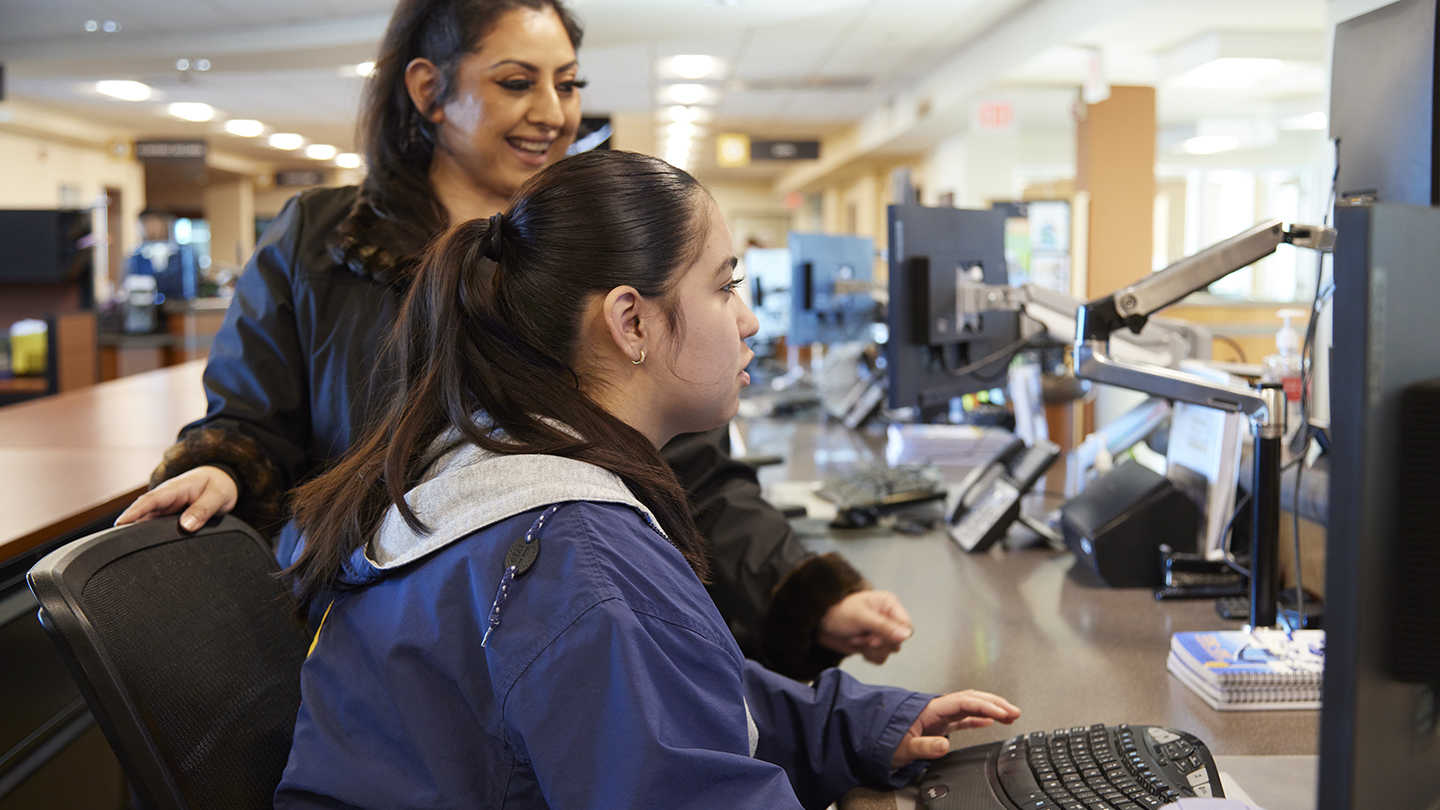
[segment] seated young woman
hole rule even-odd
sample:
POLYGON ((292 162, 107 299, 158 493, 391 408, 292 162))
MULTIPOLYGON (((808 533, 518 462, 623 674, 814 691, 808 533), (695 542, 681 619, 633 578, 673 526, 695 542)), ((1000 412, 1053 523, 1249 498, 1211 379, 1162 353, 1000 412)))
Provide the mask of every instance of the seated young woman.
POLYGON ((852 786, 897 787, 912 779, 923 761, 946 753, 952 731, 1015 721, 1020 711, 1002 697, 971 690, 939 697, 864 685, 832 668, 808 686, 747 663, 703 586, 706 556, 683 490, 658 451, 671 437, 720 425, 735 415, 757 321, 738 295, 730 233, 709 194, 688 174, 652 157, 600 150, 560 161, 529 180, 506 213, 458 225, 432 248, 407 299, 390 351, 400 370, 387 413, 333 469, 298 490, 294 509, 305 545, 288 573, 303 611, 324 614, 302 677, 303 701, 276 807, 766 807, 824 808, 852 786))

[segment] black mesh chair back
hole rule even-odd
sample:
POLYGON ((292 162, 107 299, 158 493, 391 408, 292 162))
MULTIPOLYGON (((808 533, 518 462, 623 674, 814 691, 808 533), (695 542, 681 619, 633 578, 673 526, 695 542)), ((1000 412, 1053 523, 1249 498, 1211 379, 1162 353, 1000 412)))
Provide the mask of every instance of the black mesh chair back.
POLYGON ((305 629, 291 618, 289 597, 274 575, 278 568, 267 543, 246 524, 228 515, 191 535, 179 531, 177 518, 165 518, 108 530, 70 543, 43 558, 27 575, 40 606, 40 619, 64 658, 140 799, 149 809, 269 808, 287 759, 300 699, 299 672, 309 647, 305 629))

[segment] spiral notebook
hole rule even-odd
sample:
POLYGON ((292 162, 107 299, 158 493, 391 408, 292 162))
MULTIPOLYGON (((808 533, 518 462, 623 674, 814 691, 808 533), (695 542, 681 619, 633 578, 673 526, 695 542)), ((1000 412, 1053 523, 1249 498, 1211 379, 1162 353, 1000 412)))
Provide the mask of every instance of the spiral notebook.
POLYGON ((1316 709, 1320 707, 1323 672, 1325 636, 1323 630, 1301 630, 1288 633, 1278 630, 1263 629, 1249 632, 1238 630, 1177 633, 1173 635, 1166 668, 1204 701, 1217 710, 1316 709))

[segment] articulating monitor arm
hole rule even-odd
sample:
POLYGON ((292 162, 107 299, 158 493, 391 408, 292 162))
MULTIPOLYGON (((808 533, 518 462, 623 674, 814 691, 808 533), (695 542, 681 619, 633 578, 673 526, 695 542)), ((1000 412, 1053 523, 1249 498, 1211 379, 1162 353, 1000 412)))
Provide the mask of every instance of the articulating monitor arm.
MULTIPOLYGON (((989 285, 957 278, 956 321, 961 322, 994 311, 1016 311, 1041 324, 1050 338, 1058 342, 1070 343, 1076 333, 1076 313, 1083 302, 1065 293, 1029 284, 1019 286, 989 285)), ((1145 322, 1142 333, 1133 335, 1127 332, 1115 335, 1114 353, 1121 360, 1178 369, 1182 360, 1191 358, 1208 359, 1211 341, 1210 332, 1203 327, 1158 316, 1145 322)))
MULTIPOLYGON (((1077 313, 1075 359, 1077 376, 1177 400, 1231 412, 1243 412, 1266 422, 1280 420, 1284 410, 1252 389, 1215 383, 1181 372, 1120 362, 1109 355, 1109 339, 1125 327, 1137 333, 1155 312, 1272 253, 1282 242, 1323 251, 1332 250, 1336 231, 1321 226, 1287 225, 1274 219, 1199 252, 1114 293, 1084 304, 1077 313)), ((1275 431, 1283 431, 1283 423, 1275 431)))
POLYGON ((1112 294, 1085 304, 1087 332, 1077 334, 1078 340, 1105 339, 1125 325, 1137 334, 1151 315, 1233 272, 1269 255, 1283 242, 1327 252, 1333 248, 1336 232, 1330 228, 1292 224, 1287 228, 1281 220, 1271 220, 1201 251, 1112 294))
POLYGON ((1197 376, 1155 366, 1125 363, 1108 356, 1110 337, 1124 327, 1138 332, 1154 312, 1271 253, 1282 241, 1326 252, 1334 247, 1335 231, 1329 228, 1294 225, 1287 228, 1278 220, 1264 223, 1183 260, 1109 296, 1099 298, 1079 308, 1076 326, 1075 364, 1077 376, 1180 401, 1250 415, 1255 436, 1252 499, 1252 550, 1250 564, 1250 627, 1274 626, 1277 617, 1281 444, 1284 428, 1284 392, 1278 383, 1262 383, 1257 389, 1211 382, 1197 376))

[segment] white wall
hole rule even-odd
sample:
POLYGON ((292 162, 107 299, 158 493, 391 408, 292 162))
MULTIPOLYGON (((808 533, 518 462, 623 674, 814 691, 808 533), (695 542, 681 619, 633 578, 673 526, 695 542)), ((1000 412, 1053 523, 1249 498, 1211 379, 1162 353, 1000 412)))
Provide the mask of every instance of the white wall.
POLYGON ((1021 133, 1010 135, 969 134, 954 137, 942 142, 926 156, 915 179, 922 192, 922 205, 938 205, 941 194, 952 194, 956 207, 988 208, 991 202, 1018 199, 1026 185, 1066 178, 1073 178, 1076 148, 1073 133, 1021 133))

